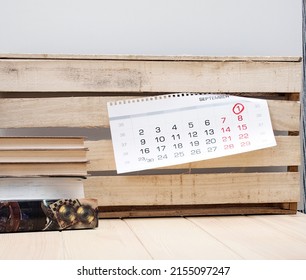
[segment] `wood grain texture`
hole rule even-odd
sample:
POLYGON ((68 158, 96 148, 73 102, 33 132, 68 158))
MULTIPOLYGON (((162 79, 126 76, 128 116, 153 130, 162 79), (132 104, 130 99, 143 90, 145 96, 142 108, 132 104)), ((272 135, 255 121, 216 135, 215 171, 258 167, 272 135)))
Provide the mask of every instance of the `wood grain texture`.
POLYGON ((243 259, 250 260, 254 259, 267 260, 273 259, 278 260, 306 260, 306 238, 305 234, 306 214, 301 214, 281 216, 280 215, 221 217, 173 218, 151 218, 99 220, 100 224, 98 228, 91 230, 80 230, 61 232, 17 233, 0 234, 1 251, 0 252, 0 260, 96 260, 123 260, 172 259, 177 260, 196 259, 200 260, 207 259, 219 259, 228 260, 243 259))
MULTIPOLYGON (((0 99, 0 128, 43 127, 109 127, 109 121, 107 107, 107 102, 122 99, 122 97, 75 97, 69 98, 47 98, 9 99, 0 99)), ((285 101, 269 100, 268 102, 273 128, 274 130, 295 131, 299 131, 300 109, 300 103, 295 101, 285 101)), ((125 99, 128 97, 123 97, 125 99)))
MULTIPOLYGON (((0 58, 0 94, 6 97, 0 99, 0 128, 96 128, 109 128, 109 123, 106 102, 154 94, 180 92, 207 92, 245 94, 267 99, 274 131, 294 131, 296 135, 300 127, 300 102, 294 101, 270 100, 282 98, 292 94, 298 97, 301 89, 302 63, 300 58, 284 57, 218 57, 176 56, 161 57, 137 56, 95 56, 2 54, 0 58), (66 97, 75 95, 87 97, 66 97)), ((266 173, 258 171, 258 173, 232 173, 167 175, 133 176, 99 176, 88 179, 85 184, 86 196, 98 196, 102 206, 147 205, 181 205, 218 204, 222 205, 245 203, 296 203, 299 198, 299 176, 298 172, 288 173, 266 173)), ((202 168, 238 167, 243 172, 243 168, 260 167, 266 172, 268 166, 299 166, 300 161, 299 136, 289 136, 277 136, 278 146, 249 153, 177 166, 172 169, 186 168, 186 172, 203 172, 202 168)), ((90 162, 87 166, 90 171, 114 171, 115 167, 110 139, 99 141, 87 141, 90 162)), ((31 176, 28 169, 29 165, 22 165, 16 169, 24 176, 31 176)), ((37 166, 37 174, 45 176, 46 171, 43 166, 37 166)), ((2 164, 0 170, 8 172, 10 165, 2 164)), ((57 170, 52 175, 63 174, 63 170, 57 170)))
MULTIPOLYGON (((240 167, 279 166, 300 165, 301 158, 300 145, 300 136, 276 136, 277 146, 270 148, 225 157, 177 165, 173 166, 165 167, 162 169, 188 169, 207 168, 240 167), (287 153, 288 149, 290 149, 290 153, 287 153)), ((89 162, 88 167, 88 171, 116 170, 112 144, 110 140, 100 140, 98 141, 86 141, 85 146, 89 148, 87 155, 89 162)))
POLYGON ((306 221, 304 218, 303 214, 299 213, 300 214, 294 215, 267 216, 263 215, 264 216, 254 216, 251 218, 261 223, 264 226, 271 226, 280 232, 281 232, 285 233, 298 240, 299 240, 303 241, 305 237, 306 227, 306 221))
POLYGON ((147 218, 145 219, 127 219, 126 221, 134 232, 142 242, 154 259, 233 259, 242 259, 235 251, 225 247, 223 243, 195 225, 182 218, 147 218), (192 236, 192 238, 188 238, 188 236, 192 236))
POLYGON ((162 56, 152 55, 112 55, 78 54, 79 55, 71 54, 23 54, 1 53, 0 56, 1 59, 48 59, 61 60, 65 59, 70 60, 128 60, 161 61, 223 61, 221 62, 230 61, 246 61, 250 62, 257 61, 262 61, 269 62, 267 61, 286 62, 301 62, 301 57, 295 56, 200 56, 186 55, 180 56, 166 55, 162 56))
POLYGON ((300 193, 299 186, 299 173, 292 172, 288 173, 283 172, 279 173, 236 173, 214 174, 197 174, 163 175, 129 176, 98 176, 89 177, 84 183, 85 196, 98 198, 98 206, 151 205, 209 204, 249 203, 298 202, 300 193))
MULTIPOLYGON (((150 94, 180 92, 219 92, 264 94, 263 98, 271 93, 300 93, 302 86, 302 64, 300 58, 284 57, 217 57, 175 56, 168 57, 128 56, 98 56, 0 54, 0 95, 17 98, 0 98, 0 128, 87 127, 109 128, 106 102, 150 94), (43 98, 48 94, 55 96, 81 94, 89 94, 102 96, 43 98), (20 96, 29 97, 32 93, 36 98, 20 98, 20 96)), ((73 260, 142 259, 285 259, 306 259, 306 215, 258 216, 245 216, 174 218, 100 219, 100 227, 94 230, 8 234, 0 234, 0 259, 69 259, 73 260)), ((282 205, 285 211, 295 211, 294 205, 299 199, 299 172, 263 173, 188 174, 177 175, 117 176, 94 176, 85 180, 85 196, 98 198, 100 206, 107 207, 145 206, 155 208, 148 215, 157 215, 161 206, 182 206, 168 211, 179 211, 186 206, 191 207, 190 214, 199 215, 200 211, 194 212, 197 206, 204 205, 208 210, 215 209, 209 214, 241 214, 234 205, 247 205, 244 214, 267 213, 267 205, 282 205)), ((174 168, 238 167, 292 165, 300 165, 299 136, 278 136, 277 147, 234 156, 178 166, 174 168)), ((284 101, 268 100, 274 130, 300 131, 300 103, 295 101, 284 101)), ((110 140, 86 141, 91 162, 87 167, 92 171, 115 170, 110 140)), ((50 166, 41 164, 13 166, 0 163, 0 175, 7 175, 38 176, 50 175, 50 166)), ((66 165, 57 168, 51 175, 78 175, 86 170, 86 166, 65 170, 66 165)), ((4 142, 0 137, 0 149, 8 149, 19 144, 10 139, 4 142)), ((66 143, 65 147, 75 148, 83 143, 66 143)), ((20 150, 33 148, 33 143, 25 146, 18 146, 20 150)), ((54 141, 53 149, 60 148, 54 141)), ((45 144, 41 144, 39 149, 44 149, 45 144)))
POLYGON ((196 60, 185 61, 169 60, 165 61, 157 60, 69 60, 61 59, 57 60, 51 59, 0 59, 0 92, 57 92, 124 92, 128 93, 151 92, 257 92, 301 92, 301 75, 302 71, 301 62, 275 61, 233 61, 206 61, 196 60))
POLYGON ((111 260, 120 259, 124 260, 133 259, 152 259, 151 254, 144 248, 142 243, 131 230, 124 220, 117 219, 115 220, 99 220, 100 224, 98 230, 91 230, 62 232, 63 243, 62 248, 65 248, 64 257, 66 259, 77 259, 102 260, 113 259, 111 260))
MULTIPOLYGON (((220 204, 188 205, 165 205, 143 206, 99 206, 99 218, 123 218, 166 217, 179 217, 212 216, 226 216, 241 215, 270 214, 295 214, 298 209, 292 209, 284 208, 284 203, 248 203, 246 204, 241 203, 239 204, 220 204)), ((285 203, 287 205, 296 204, 298 203, 285 203)))
POLYGON ((62 245, 62 239, 61 235, 57 232, 43 232, 37 233, 33 232, 25 233, 14 233, 0 234, 0 241, 1 245, 0 258, 2 260, 47 260, 64 259, 64 253, 62 245))
MULTIPOLYGON (((306 259, 306 244, 305 239, 301 240, 299 236, 295 234, 287 234, 287 232, 281 231, 269 223, 265 225, 256 219, 249 217, 232 217, 230 220, 225 217, 208 217, 207 219, 189 218, 188 219, 199 226, 204 230, 217 239, 222 241, 225 246, 233 250, 245 259, 271 259, 275 260, 280 259, 306 259), (285 248, 291 248, 288 252, 285 248)), ((297 226, 288 222, 286 226, 292 231, 297 226)))

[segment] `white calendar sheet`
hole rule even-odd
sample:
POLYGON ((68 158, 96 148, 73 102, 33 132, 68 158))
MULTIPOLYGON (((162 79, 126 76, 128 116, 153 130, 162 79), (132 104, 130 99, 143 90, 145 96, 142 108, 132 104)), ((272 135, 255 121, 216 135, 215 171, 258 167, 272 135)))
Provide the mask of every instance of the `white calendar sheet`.
POLYGON ((274 146, 276 143, 271 123, 267 101, 259 99, 238 97, 221 94, 199 94, 182 93, 110 102, 107 104, 117 173, 122 173, 149 169, 180 164, 236 154, 274 146))

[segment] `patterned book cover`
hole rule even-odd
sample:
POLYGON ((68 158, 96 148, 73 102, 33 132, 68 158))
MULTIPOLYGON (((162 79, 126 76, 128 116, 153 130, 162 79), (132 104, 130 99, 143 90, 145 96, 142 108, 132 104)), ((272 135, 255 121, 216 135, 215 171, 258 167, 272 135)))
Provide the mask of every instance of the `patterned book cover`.
POLYGON ((4 200, 0 200, 0 233, 17 232, 44 231, 56 231, 82 229, 90 229, 98 227, 98 203, 96 199, 60 199, 56 200, 22 200, 18 201, 4 200))

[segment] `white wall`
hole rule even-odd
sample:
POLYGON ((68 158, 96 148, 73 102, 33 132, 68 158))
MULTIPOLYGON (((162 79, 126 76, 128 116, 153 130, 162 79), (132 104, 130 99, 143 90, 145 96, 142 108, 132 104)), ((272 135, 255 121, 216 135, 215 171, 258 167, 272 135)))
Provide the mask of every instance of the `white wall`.
POLYGON ((277 55, 281 56, 294 55, 301 55, 302 51, 301 21, 302 15, 301 0, 108 0, 0 0, 0 53, 59 53, 90 54, 115 54, 192 55, 277 55))

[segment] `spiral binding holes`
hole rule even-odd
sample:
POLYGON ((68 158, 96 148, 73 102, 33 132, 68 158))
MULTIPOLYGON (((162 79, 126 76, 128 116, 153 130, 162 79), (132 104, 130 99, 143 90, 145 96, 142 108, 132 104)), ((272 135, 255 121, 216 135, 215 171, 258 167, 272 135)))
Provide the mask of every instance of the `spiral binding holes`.
POLYGON ((212 94, 210 93, 193 93, 185 92, 183 93, 177 93, 161 95, 140 98, 127 100, 113 101, 109 103, 109 106, 126 105, 126 104, 139 103, 152 101, 156 101, 166 99, 172 98, 187 97, 192 96, 203 95, 212 94))

